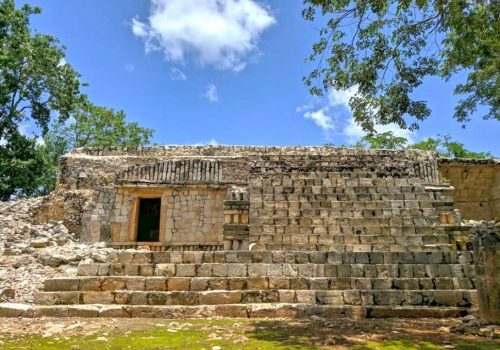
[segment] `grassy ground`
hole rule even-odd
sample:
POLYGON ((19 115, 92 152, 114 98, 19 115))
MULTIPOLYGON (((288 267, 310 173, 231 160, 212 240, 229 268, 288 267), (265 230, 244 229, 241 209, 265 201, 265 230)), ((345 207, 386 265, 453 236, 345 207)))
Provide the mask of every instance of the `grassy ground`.
POLYGON ((37 321, 33 324, 25 323, 21 320, 8 320, 15 322, 0 330, 0 349, 59 350, 88 350, 92 349, 113 350, 129 349, 133 350, 146 349, 156 350, 177 349, 200 349, 215 350, 250 349, 254 350, 289 349, 293 350, 322 349, 392 350, 401 349, 429 350, 454 349, 495 350, 500 348, 500 343, 490 339, 459 336, 446 331, 446 320, 362 320, 358 321, 338 320, 331 322, 304 320, 141 320, 112 320, 90 320, 49 320, 37 321))

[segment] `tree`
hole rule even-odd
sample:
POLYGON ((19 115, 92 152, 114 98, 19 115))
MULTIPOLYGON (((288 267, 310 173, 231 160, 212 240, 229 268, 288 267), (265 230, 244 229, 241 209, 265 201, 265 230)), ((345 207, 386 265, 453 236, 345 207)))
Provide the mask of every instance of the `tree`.
POLYGON ((320 32, 320 40, 313 45, 313 54, 307 59, 317 62, 317 66, 304 80, 312 94, 319 95, 332 88, 342 90, 353 88, 358 92, 349 101, 355 121, 367 132, 375 132, 374 125, 396 123, 402 128, 418 129, 418 122, 428 117, 431 112, 425 101, 417 100, 411 94, 421 85, 425 77, 436 76, 447 80, 459 73, 467 74, 466 83, 456 85, 454 92, 462 97, 455 109, 454 117, 461 123, 466 123, 479 106, 487 107, 483 118, 500 120, 500 85, 499 78, 500 58, 500 2, 493 0, 468 1, 464 0, 402 0, 306 0, 302 16, 307 20, 314 21, 319 13, 328 18, 326 25, 320 32))
POLYGON ((10 134, 9 142, 0 147, 0 200, 9 200, 11 196, 34 195, 39 194, 39 180, 40 170, 44 169, 44 161, 38 151, 35 139, 30 139, 15 131, 10 134))
POLYGON ((5 200, 12 196, 37 195, 40 188, 40 175, 44 170, 45 160, 39 149, 35 138, 30 138, 22 134, 19 127, 21 123, 33 122, 44 135, 47 131, 50 119, 55 114, 59 120, 68 119, 80 94, 79 74, 69 65, 64 63, 64 49, 54 37, 37 33, 32 33, 29 27, 29 19, 31 15, 41 13, 39 8, 25 5, 20 9, 16 9, 14 0, 2 0, 0 4, 0 199, 5 200))
POLYGON ((86 147, 96 147, 115 146, 128 147, 139 146, 148 144, 153 133, 153 129, 143 128, 136 122, 126 122, 125 118, 126 116, 125 112, 121 111, 116 112, 112 109, 94 105, 85 98, 84 98, 77 108, 75 112, 68 121, 64 122, 58 121, 52 126, 52 130, 47 136, 45 140, 47 144, 53 144, 55 148, 66 152, 73 148, 86 147))
POLYGON ((64 63, 64 49, 54 37, 37 33, 32 33, 29 27, 29 17, 42 11, 38 8, 25 5, 20 9, 16 9, 14 0, 2 0, 0 4, 0 139, 8 140, 10 134, 15 134, 20 123, 30 119, 40 128, 43 134, 47 132, 47 127, 53 113, 57 113, 59 120, 67 119, 72 111, 80 92, 79 74, 68 64, 64 63))
POLYGON ((358 143, 353 146, 358 147, 366 143, 368 144, 369 148, 374 149, 402 149, 406 145, 408 141, 406 138, 394 135, 392 131, 386 131, 388 132, 376 133, 364 136, 358 143))
POLYGON ((108 146, 135 147, 149 144, 153 133, 153 129, 143 128, 136 122, 125 122, 126 114, 122 111, 115 112, 113 109, 97 106, 88 101, 83 95, 75 111, 67 121, 57 121, 51 125, 50 131, 43 138, 44 142, 39 147, 39 152, 44 164, 43 170, 40 174, 38 181, 40 185, 40 194, 46 194, 54 190, 59 157, 72 149, 82 147, 104 147, 108 146))
POLYGON ((49 35, 44 35, 30 30, 30 16, 41 13, 41 8, 25 5, 17 10, 13 0, 0 0, 0 200, 7 200, 15 197, 45 194, 54 188, 58 158, 73 147, 90 146, 136 146, 148 143, 153 130, 140 127, 137 123, 126 123, 124 112, 93 105, 80 91, 81 85, 80 76, 65 60, 65 52, 58 40, 49 35), (40 142, 40 138, 23 135, 20 129, 21 123, 35 124, 44 142, 40 142))

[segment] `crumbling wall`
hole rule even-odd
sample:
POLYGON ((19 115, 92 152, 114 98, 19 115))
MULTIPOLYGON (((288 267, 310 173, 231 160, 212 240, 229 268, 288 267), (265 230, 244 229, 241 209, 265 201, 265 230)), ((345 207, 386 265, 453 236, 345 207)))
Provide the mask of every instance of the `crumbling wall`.
POLYGON ((33 222, 36 224, 43 224, 49 222, 50 220, 63 222, 66 228, 78 238, 80 238, 83 214, 86 208, 92 201, 92 191, 88 190, 59 190, 51 193, 43 198, 40 206, 37 207, 34 211, 33 222))
POLYGON ((454 206, 461 211, 462 218, 466 219, 481 220, 491 220, 500 219, 500 161, 496 160, 453 159, 441 159, 439 163, 439 170, 442 177, 449 181, 454 188, 454 206))

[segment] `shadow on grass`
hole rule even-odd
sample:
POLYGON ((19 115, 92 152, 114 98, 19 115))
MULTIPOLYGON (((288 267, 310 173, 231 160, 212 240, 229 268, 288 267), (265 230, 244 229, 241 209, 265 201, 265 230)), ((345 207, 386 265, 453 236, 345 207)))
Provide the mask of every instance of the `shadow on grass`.
MULTIPOLYGON (((468 340, 458 339, 452 334, 438 334, 434 329, 421 330, 417 333, 410 329, 405 332, 394 323, 393 327, 399 331, 393 333, 389 322, 389 327, 380 329, 361 329, 357 327, 325 327, 322 323, 311 321, 296 321, 292 320, 270 321, 253 321, 254 330, 246 333, 247 337, 263 341, 269 341, 289 349, 324 349, 330 346, 358 350, 444 350, 450 348, 457 350, 495 350, 500 349, 500 343, 488 338, 481 338, 468 340)), ((342 323, 341 319, 337 324, 342 323)))

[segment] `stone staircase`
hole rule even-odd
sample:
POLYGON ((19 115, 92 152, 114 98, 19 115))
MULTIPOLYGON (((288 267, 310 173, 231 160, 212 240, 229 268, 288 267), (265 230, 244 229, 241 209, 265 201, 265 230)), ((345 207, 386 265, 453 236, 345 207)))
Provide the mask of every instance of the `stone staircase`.
POLYGON ((306 317, 314 314, 325 317, 349 316, 354 317, 446 317, 466 314, 477 304, 472 253, 467 251, 423 252, 330 252, 308 251, 228 251, 206 252, 156 252, 118 251, 112 262, 101 264, 79 264, 77 277, 49 279, 45 281, 44 290, 37 295, 35 312, 38 316, 141 317, 200 317, 215 316, 238 317, 306 317))

